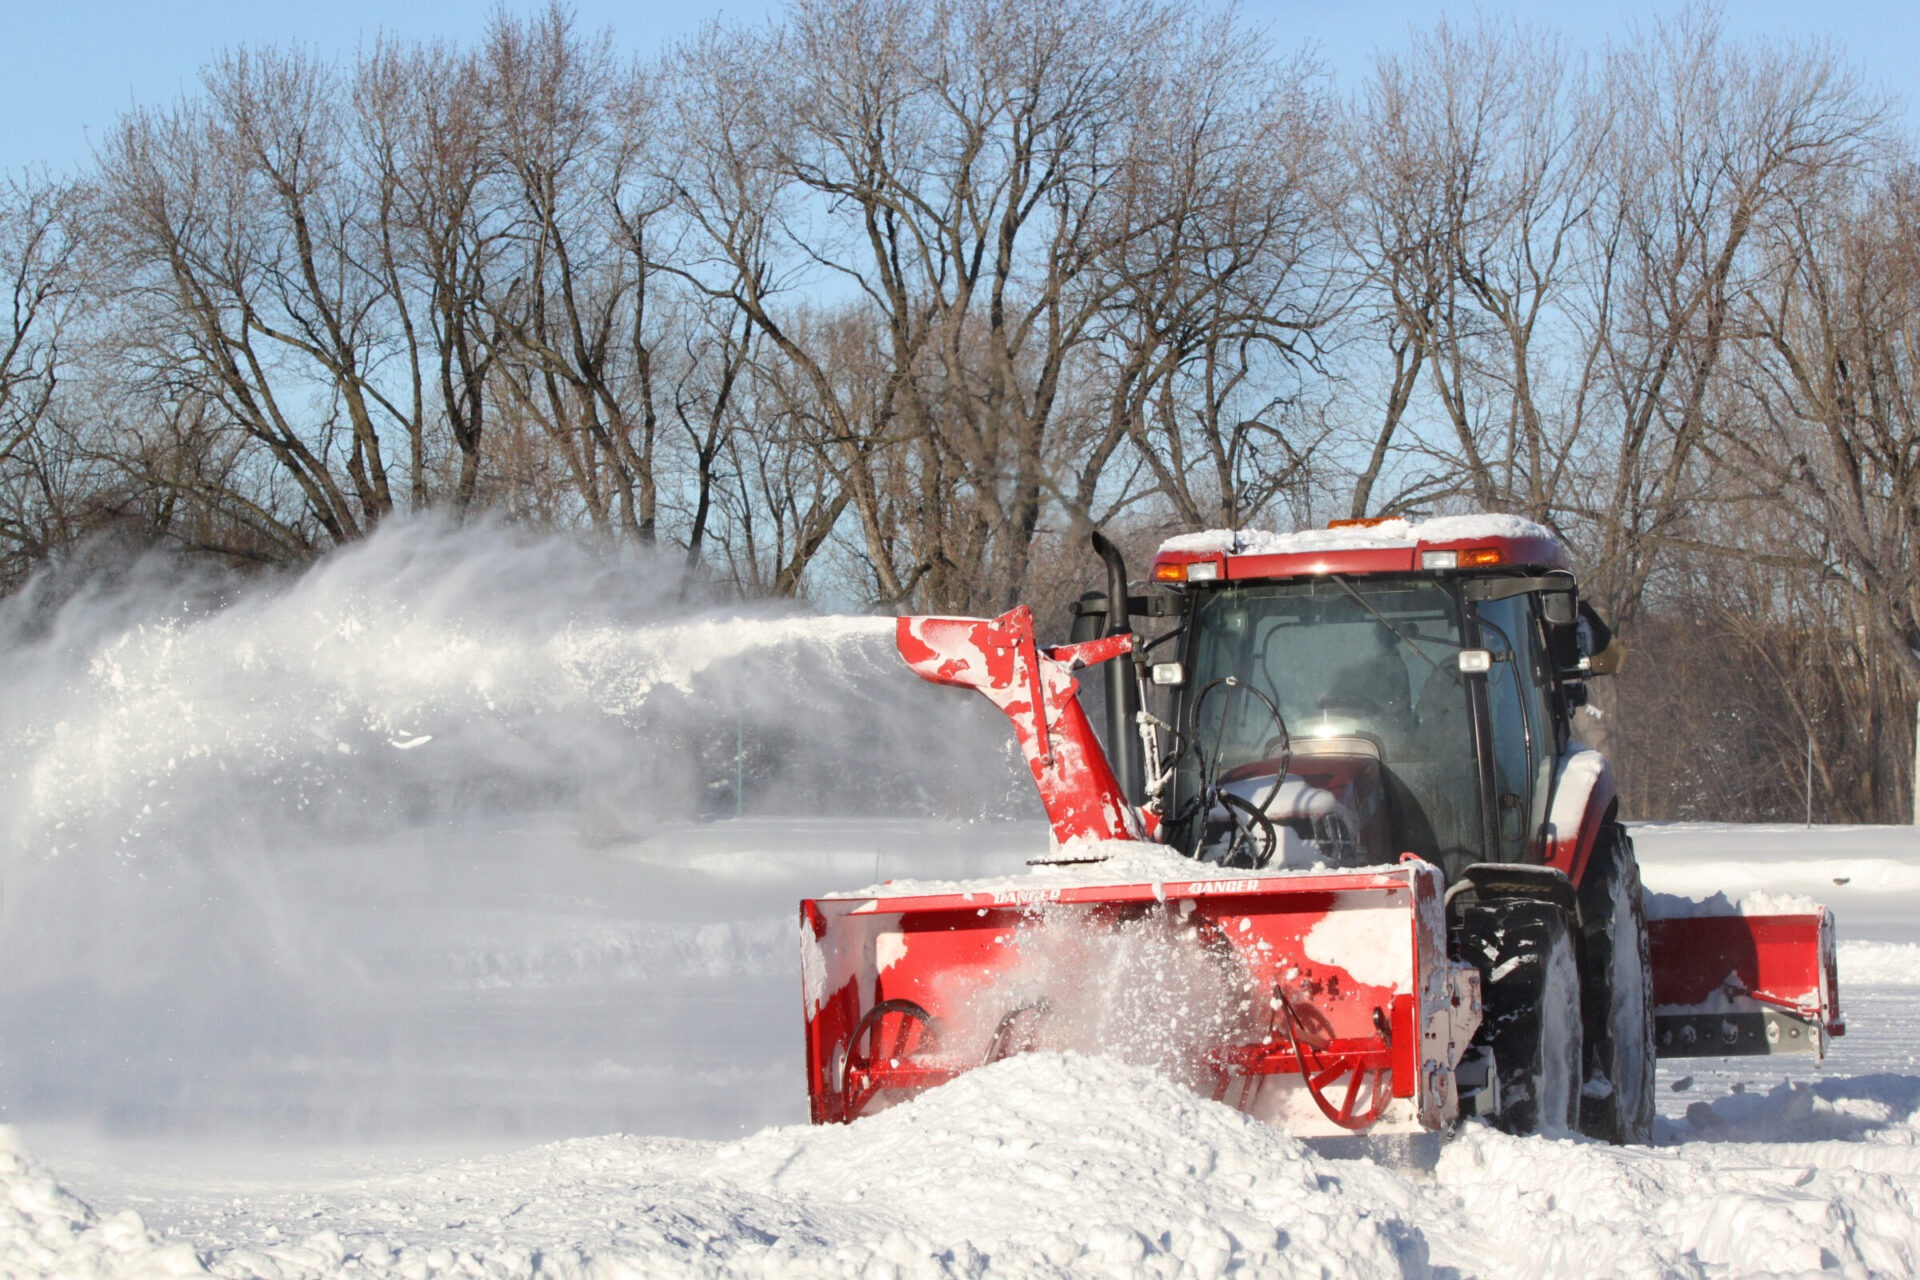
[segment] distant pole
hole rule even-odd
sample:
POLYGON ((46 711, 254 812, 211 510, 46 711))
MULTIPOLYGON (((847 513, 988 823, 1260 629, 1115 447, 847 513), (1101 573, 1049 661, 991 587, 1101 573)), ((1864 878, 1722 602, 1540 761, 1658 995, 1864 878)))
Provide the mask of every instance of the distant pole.
POLYGON ((736 713, 736 784, 735 797, 736 801, 735 814, 736 818, 742 816, 744 807, 744 711, 736 713))
POLYGON ((1920 703, 1916 703, 1915 769, 1914 774, 1914 824, 1920 827, 1920 703))
POLYGON ((1813 737, 1809 731, 1807 743, 1805 778, 1805 800, 1806 826, 1811 829, 1813 776, 1813 737))

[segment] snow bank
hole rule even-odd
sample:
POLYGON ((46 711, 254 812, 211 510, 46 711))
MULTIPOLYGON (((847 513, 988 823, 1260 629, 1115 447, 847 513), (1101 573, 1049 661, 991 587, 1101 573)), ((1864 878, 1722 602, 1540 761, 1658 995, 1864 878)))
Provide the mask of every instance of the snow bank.
MULTIPOLYGON (((1910 1275, 1920 1261, 1920 1227, 1912 1212, 1911 1191, 1920 1161, 1911 1145, 1872 1147, 1861 1161, 1882 1157, 1876 1170, 1850 1164, 1835 1150, 1825 1164, 1788 1158, 1780 1167, 1756 1168, 1753 1151, 1701 1143, 1674 1149, 1624 1151, 1591 1144, 1513 1138, 1476 1126, 1444 1149, 1433 1175, 1436 1184, 1451 1189, 1475 1237, 1478 1274, 1532 1277, 1609 1276, 1910 1275)), ((1786 1087, 1765 1105, 1779 1113, 1817 1105, 1810 1093, 1786 1087)))
POLYGON ((1860 941, 1841 941, 1837 947, 1838 973, 1843 997, 1850 987, 1857 985, 1920 987, 1920 944, 1911 943, 1860 941))
POLYGON ((28 1153, 13 1127, 0 1127, 0 1276, 55 1276, 71 1278, 205 1275, 200 1259, 187 1243, 157 1243, 138 1214, 128 1209, 102 1220, 92 1210, 61 1187, 28 1153))
MULTIPOLYGON (((207 1251, 215 1275, 275 1277, 481 1275, 811 1276, 1422 1276, 1432 1274, 1425 1242, 1403 1213, 1348 1185, 1335 1167, 1286 1136, 1152 1074, 1102 1060, 1038 1053, 987 1067, 917 1101, 844 1127, 770 1129, 727 1144, 616 1137, 570 1141, 507 1156, 462 1161, 408 1177, 253 1200, 238 1235, 207 1251)), ((32 1185, 58 1208, 40 1216, 61 1252, 10 1239, 0 1246, 0 1272, 46 1271, 43 1260, 76 1277, 117 1274, 107 1237, 153 1247, 131 1214, 102 1229, 88 1209, 43 1180, 32 1185)), ((179 1245, 166 1257, 191 1270, 195 1255, 179 1245)))
POLYGON ((1241 1269, 1259 1275, 1426 1274, 1425 1250, 1405 1224, 1352 1196, 1302 1144, 1154 1075, 1099 1059, 1038 1053, 994 1065, 902 1107, 846 1128, 766 1134, 721 1152, 719 1176, 759 1193, 809 1199, 830 1188, 837 1198, 888 1217, 887 1231, 922 1241, 925 1254, 953 1263, 978 1257, 978 1269, 1017 1275, 1222 1273, 1241 1269))
POLYGON ((205 1267, 225 1277, 617 1276, 706 1277, 1431 1276, 1558 1277, 1913 1274, 1920 1254, 1911 1190, 1920 1179, 1919 1080, 1788 1085, 1695 1104, 1684 1120, 1661 1123, 1666 1146, 1625 1150, 1585 1141, 1510 1138, 1473 1122, 1440 1148, 1379 1145, 1368 1160, 1331 1157, 1147 1071, 1099 1059, 1043 1052, 1000 1062, 852 1126, 771 1128, 722 1143, 605 1136, 322 1185, 208 1194, 194 1212, 202 1252, 160 1248, 132 1214, 104 1223, 36 1171, 0 1185, 37 1208, 0 1246, 0 1272, 44 1272, 57 1260, 76 1278, 205 1267))

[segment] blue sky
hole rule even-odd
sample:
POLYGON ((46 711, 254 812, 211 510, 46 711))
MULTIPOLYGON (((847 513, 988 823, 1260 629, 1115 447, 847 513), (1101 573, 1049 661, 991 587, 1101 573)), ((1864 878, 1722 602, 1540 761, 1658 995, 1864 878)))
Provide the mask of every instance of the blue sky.
MULTIPOLYGON (((86 163, 91 142, 129 104, 164 102, 193 87, 200 66, 220 47, 236 44, 300 43, 327 53, 347 53, 382 29, 407 38, 443 37, 464 42, 477 38, 494 4, 453 0, 343 0, 282 6, 255 0, 111 0, 0 0, 0 27, 9 33, 6 73, 0 76, 0 171, 15 172, 32 165, 67 171, 86 163)), ((1363 72, 1375 46, 1394 47, 1409 25, 1424 25, 1442 12, 1467 21, 1478 11, 1560 29, 1578 45, 1598 46, 1607 38, 1679 10, 1677 0, 1627 0, 1579 5, 1528 0, 1483 0, 1464 3, 1406 0, 1245 0, 1241 10, 1250 22, 1267 28, 1281 47, 1312 41, 1343 83, 1363 72)), ((1869 79, 1906 99, 1908 127, 1920 126, 1920 0, 1731 0, 1724 12, 1736 34, 1833 39, 1869 79)), ((688 0, 576 0, 575 9, 586 26, 611 28, 622 44, 644 51, 659 48, 714 15, 758 18, 778 7, 772 0, 737 0, 724 6, 688 0)), ((535 11, 545 0, 507 0, 509 12, 535 11)))

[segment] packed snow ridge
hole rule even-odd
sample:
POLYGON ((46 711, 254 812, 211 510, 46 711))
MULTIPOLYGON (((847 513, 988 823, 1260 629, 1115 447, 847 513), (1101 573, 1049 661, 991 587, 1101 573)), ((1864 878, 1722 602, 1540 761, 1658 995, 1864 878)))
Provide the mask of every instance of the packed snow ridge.
POLYGON ((619 1136, 576 1140, 389 1177, 232 1198, 204 1207, 198 1249, 170 1239, 129 1210, 104 1219, 57 1186, 8 1135, 0 1136, 0 1271, 81 1277, 196 1274, 302 1280, 331 1276, 927 1276, 1561 1276, 1910 1275, 1920 1260, 1913 1196, 1920 1179, 1915 1080, 1869 1090, 1788 1086, 1696 1105, 1685 1120, 1662 1125, 1679 1145, 1624 1153, 1589 1141, 1508 1138, 1474 1122, 1437 1151, 1382 1147, 1374 1160, 1335 1159, 1146 1070, 1077 1055, 1034 1053, 985 1067, 910 1102, 844 1127, 777 1127, 723 1143, 619 1136), (1784 1131, 1799 1135, 1784 1166, 1757 1165, 1746 1144, 1784 1131))

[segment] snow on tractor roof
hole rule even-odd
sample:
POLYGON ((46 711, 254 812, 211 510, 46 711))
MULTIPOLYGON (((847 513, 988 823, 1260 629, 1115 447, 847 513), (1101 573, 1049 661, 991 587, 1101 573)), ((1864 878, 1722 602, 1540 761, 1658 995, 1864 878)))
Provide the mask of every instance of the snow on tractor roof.
POLYGON ((1532 567, 1561 568, 1566 566, 1566 551, 1550 530, 1516 515, 1485 514, 1417 520, 1400 518, 1335 522, 1330 527, 1279 534, 1255 530, 1214 530, 1171 538, 1159 548, 1152 579, 1165 583, 1200 583, 1225 580, 1273 581, 1332 573, 1358 575, 1532 567))
POLYGON ((1213 553, 1231 555, 1282 555, 1340 551, 1413 547, 1422 544, 1490 539, 1555 538, 1550 530, 1522 517, 1503 514, 1479 514, 1421 520, 1391 519, 1377 523, 1279 533, 1257 530, 1218 529, 1173 537, 1161 543, 1161 553, 1213 553))

